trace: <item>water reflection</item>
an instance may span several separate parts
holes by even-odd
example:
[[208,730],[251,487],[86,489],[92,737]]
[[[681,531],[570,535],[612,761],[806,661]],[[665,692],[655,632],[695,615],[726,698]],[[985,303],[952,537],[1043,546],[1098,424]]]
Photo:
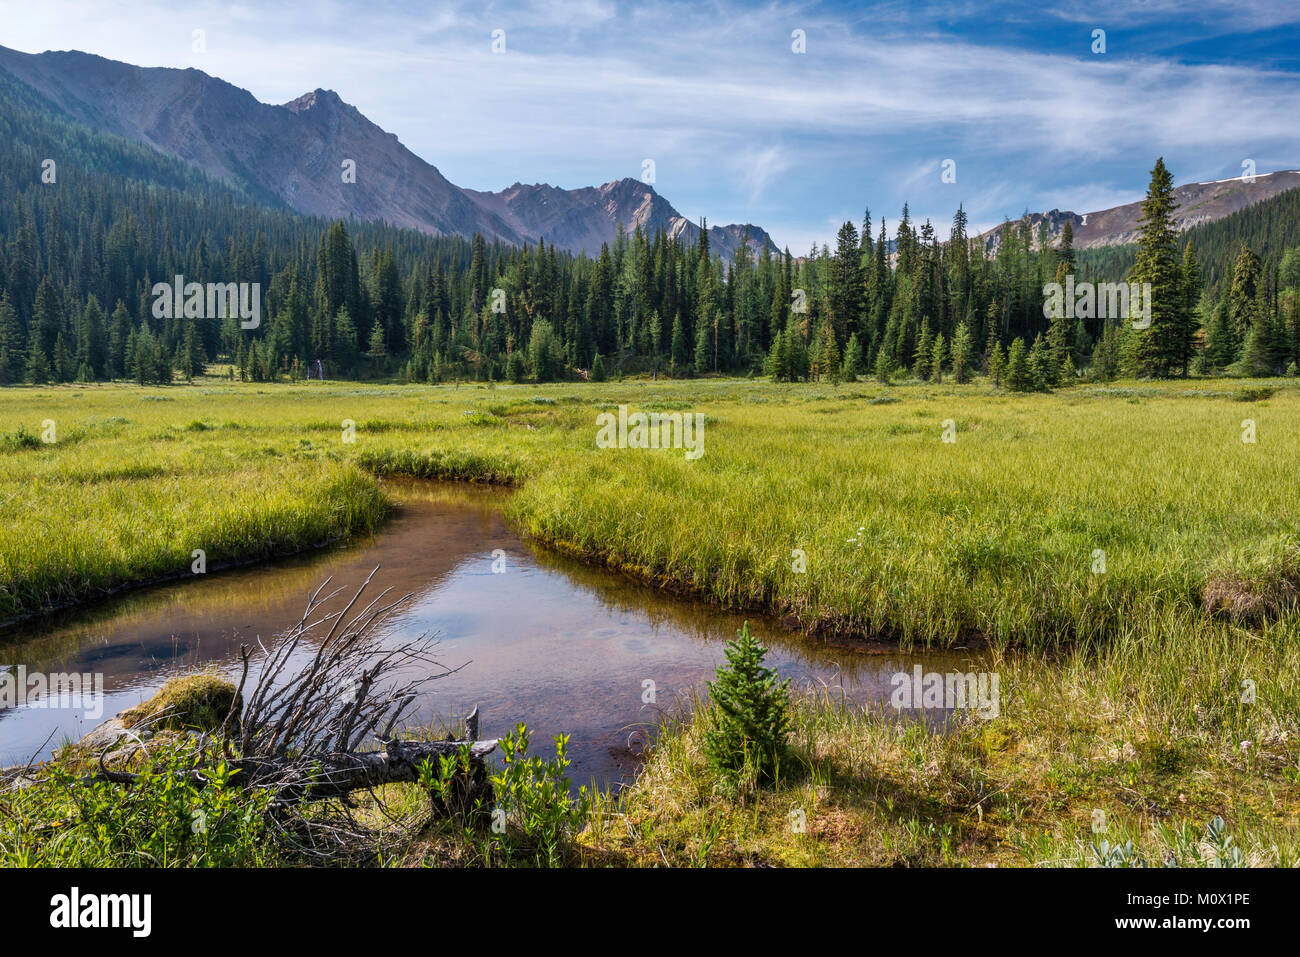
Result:
[[[415,719],[431,722],[481,706],[483,735],[497,735],[524,720],[544,745],[554,733],[569,732],[574,781],[615,782],[631,776],[625,748],[665,710],[692,696],[723,661],[722,646],[745,618],[678,598],[538,549],[521,540],[501,518],[501,491],[420,483],[394,484],[389,489],[401,505],[396,517],[375,537],[304,557],[211,575],[127,595],[82,611],[64,613],[11,629],[0,637],[0,662],[43,672],[98,672],[104,674],[104,718],[140,702],[177,671],[211,664],[234,675],[238,645],[268,638],[300,618],[309,594],[328,576],[349,595],[376,565],[383,566],[375,582],[414,599],[384,624],[383,636],[396,642],[431,632],[440,638],[435,657],[458,673],[427,685]],[[898,654],[870,655],[807,641],[767,621],[747,616],[770,649],[769,662],[797,685],[815,683],[858,702],[888,700],[891,676],[919,661],[936,670],[961,663],[957,658]],[[78,737],[97,723],[74,711],[24,707],[0,711],[0,765],[49,754],[61,739]]]

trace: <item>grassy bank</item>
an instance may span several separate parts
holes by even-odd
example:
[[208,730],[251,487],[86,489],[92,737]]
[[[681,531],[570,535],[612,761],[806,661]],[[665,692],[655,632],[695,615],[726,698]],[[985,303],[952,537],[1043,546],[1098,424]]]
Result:
[[[1054,662],[1035,655],[1011,656],[989,663],[1001,675],[1001,714],[992,721],[958,715],[945,734],[899,720],[890,707],[857,709],[821,694],[795,698],[791,756],[776,787],[731,788],[709,770],[703,752],[704,733],[714,718],[709,708],[669,725],[633,787],[608,805],[584,839],[588,845],[644,865],[925,866],[1100,866],[1102,841],[1114,848],[1132,844],[1129,864],[1204,866],[1228,855],[1205,836],[1207,823],[1222,817],[1245,866],[1294,866],[1300,863],[1300,781],[1295,748],[1299,635],[1294,625],[1254,640],[1244,635],[1189,633],[1175,626],[1141,638],[1131,633],[1102,654],[1072,651]],[[1244,674],[1265,675],[1268,692],[1246,705],[1236,682]],[[1126,861],[1112,849],[1107,867]]]
[[[1300,394],[1285,380],[1255,393],[1229,381],[1078,387],[1052,395],[1009,396],[980,386],[830,386],[711,381],[548,386],[207,385],[162,389],[98,386],[0,390],[0,509],[0,618],[86,598],[116,585],[190,571],[192,549],[205,549],[209,566],[305,546],[375,525],[386,508],[374,475],[403,474],[518,485],[507,507],[522,530],[571,553],[736,607],[771,610],[813,633],[884,636],[917,643],[988,642],[986,667],[1002,676],[1000,717],[961,723],[951,735],[897,722],[894,714],[811,701],[797,708],[796,760],[776,789],[726,794],[705,772],[697,749],[706,717],[669,728],[634,789],[586,835],[592,850],[636,863],[1090,863],[1094,812],[1105,811],[1110,842],[1130,840],[1153,861],[1188,857],[1208,819],[1223,815],[1252,862],[1295,862],[1300,791],[1300,622],[1295,609]],[[596,449],[596,414],[622,404],[641,411],[704,413],[704,457],[689,462],[681,450]],[[58,443],[39,442],[43,420],[56,420]],[[803,835],[788,826],[796,806],[809,822]],[[1241,441],[1252,419],[1255,442]]]
[[[0,621],[92,599],[126,586],[193,575],[198,549],[209,573],[228,565],[306,549],[378,526],[389,507],[373,477],[340,460],[315,454],[310,442],[297,438],[279,441],[241,417],[239,401],[225,396],[223,404],[199,389],[132,392],[124,388],[12,390],[0,392],[0,459]],[[40,440],[47,421],[54,422],[53,444]]]
[[[1291,599],[1297,574],[1294,463],[1300,455],[1300,393],[1286,385],[1264,401],[1232,383],[1076,387],[1052,396],[1010,396],[974,386],[786,386],[725,380],[538,387],[367,387],[312,383],[296,387],[217,385],[150,390],[125,385],[5,390],[0,396],[5,531],[0,541],[1,617],[31,611],[120,582],[187,570],[192,549],[204,547],[210,562],[304,546],[373,524],[384,510],[369,474],[399,474],[522,485],[510,508],[523,530],[571,552],[738,607],[777,611],[811,630],[945,644],[975,636],[1029,647],[1048,647],[1110,636],[1121,623],[1170,607],[1199,608],[1206,589],[1259,618]],[[681,451],[595,448],[595,415],[625,402],[636,411],[701,411],[706,417],[704,457],[689,462]],[[57,423],[56,445],[37,439],[46,419]],[[1246,418],[1255,422],[1256,442],[1241,441]]]

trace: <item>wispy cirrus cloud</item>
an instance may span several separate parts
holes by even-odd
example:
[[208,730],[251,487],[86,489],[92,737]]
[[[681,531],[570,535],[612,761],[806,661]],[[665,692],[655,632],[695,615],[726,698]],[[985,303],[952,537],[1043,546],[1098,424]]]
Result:
[[757,202],[766,192],[771,185],[785,176],[793,167],[793,160],[788,150],[779,144],[760,148],[748,148],[734,158],[733,167],[742,183],[748,187],[748,199],[751,204]]

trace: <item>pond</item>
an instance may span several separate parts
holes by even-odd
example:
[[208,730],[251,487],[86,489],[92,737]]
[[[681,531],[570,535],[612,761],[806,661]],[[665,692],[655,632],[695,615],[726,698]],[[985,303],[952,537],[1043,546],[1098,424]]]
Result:
[[[123,595],[85,608],[33,620],[0,633],[0,667],[30,672],[102,675],[102,714],[87,716],[81,708],[41,707],[40,699],[0,710],[0,767],[48,755],[66,740],[74,740],[102,721],[152,695],[170,675],[212,666],[237,678],[238,646],[266,640],[300,619],[310,593],[328,577],[349,596],[376,566],[375,585],[413,598],[382,625],[382,640],[395,643],[428,634],[438,637],[433,657],[456,673],[425,684],[412,720],[438,723],[480,707],[482,737],[497,737],[522,720],[534,731],[534,750],[548,754],[551,734],[569,733],[572,782],[612,786],[633,778],[638,753],[663,712],[685,707],[725,661],[722,648],[746,619],[769,648],[768,663],[797,688],[816,687],[858,703],[889,702],[892,675],[921,663],[929,670],[969,670],[962,655],[828,646],[764,620],[666,594],[614,573],[564,558],[523,540],[502,517],[503,491],[463,485],[388,482],[385,487],[400,507],[378,534],[296,558],[212,573]],[[925,713],[942,722],[945,711]]]

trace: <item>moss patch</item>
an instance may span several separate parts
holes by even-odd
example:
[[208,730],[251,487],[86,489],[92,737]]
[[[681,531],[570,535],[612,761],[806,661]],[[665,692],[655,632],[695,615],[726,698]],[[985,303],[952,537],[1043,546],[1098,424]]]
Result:
[[237,700],[236,689],[234,685],[213,675],[200,674],[176,678],[169,681],[149,700],[120,714],[120,718],[126,728],[132,728],[146,722],[151,730],[187,730],[211,732],[219,729],[234,703],[236,713],[232,725],[237,727],[238,714],[242,709],[242,699]]

